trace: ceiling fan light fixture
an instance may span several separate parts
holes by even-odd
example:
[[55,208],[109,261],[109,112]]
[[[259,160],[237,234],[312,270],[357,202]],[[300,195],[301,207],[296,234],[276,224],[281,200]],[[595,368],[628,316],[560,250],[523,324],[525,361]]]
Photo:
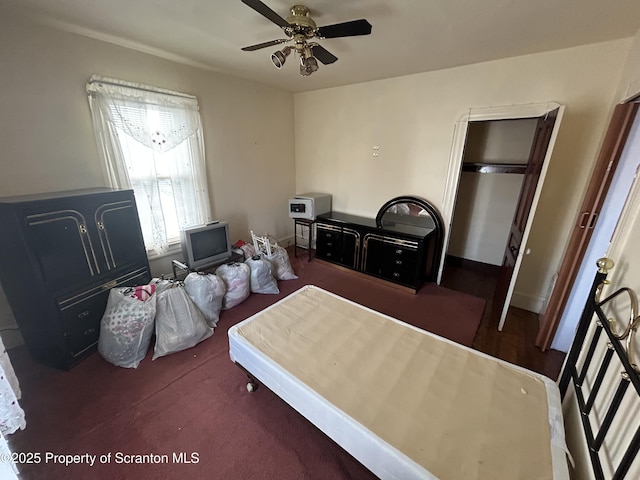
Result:
[[285,64],[286,58],[291,52],[291,47],[287,46],[280,51],[276,51],[271,55],[271,59],[275,67],[279,69]]
[[352,20],[319,27],[312,18],[308,7],[301,5],[295,5],[290,8],[290,14],[285,19],[260,0],[242,0],[243,3],[282,29],[288,38],[269,41],[241,48],[242,51],[253,51],[291,41],[295,42],[295,47],[286,47],[281,51],[274,52],[271,56],[272,62],[276,68],[281,69],[292,49],[300,56],[300,75],[307,76],[318,70],[318,61],[325,65],[335,63],[339,59],[323,47],[314,42],[309,42],[314,38],[334,38],[358,36],[371,34],[372,27],[366,19]]
[[312,56],[305,57],[301,56],[300,75],[307,76],[318,70],[318,64],[316,58]]

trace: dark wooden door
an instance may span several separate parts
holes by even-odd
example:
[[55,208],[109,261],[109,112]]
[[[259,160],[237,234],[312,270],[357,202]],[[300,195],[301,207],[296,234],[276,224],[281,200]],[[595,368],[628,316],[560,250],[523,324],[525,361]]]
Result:
[[556,282],[546,308],[535,344],[544,351],[550,348],[553,338],[555,334],[589,243],[590,239],[615,171],[625,146],[630,131],[639,108],[637,103],[618,104],[615,108],[588,186],[568,243],[558,274]]
[[367,234],[364,238],[363,243],[363,259],[361,268],[367,273],[373,275],[381,276],[383,271],[383,264],[382,260],[384,255],[384,238],[378,235]]
[[518,257],[521,253],[522,241],[537,187],[559,110],[555,110],[539,118],[537,124],[519,197],[505,250],[502,264],[493,299],[494,307],[494,312],[501,312],[501,319],[505,316],[510,290],[515,280],[514,272]]
[[35,207],[26,207],[22,214],[24,223],[24,235],[35,263],[39,266],[39,273],[50,291],[57,291],[64,288],[74,288],[79,285],[84,285],[100,274],[100,266],[97,261],[90,235],[86,214],[74,205],[73,200],[62,199],[44,205],[38,202]]
[[130,194],[114,201],[106,202],[97,207],[94,214],[95,229],[98,233],[100,249],[104,258],[107,270],[114,270],[128,266],[133,266],[140,263],[140,259],[146,256],[142,234],[139,224],[138,215],[134,197]]
[[342,241],[342,246],[341,263],[349,268],[358,269],[359,265],[359,257],[360,233],[348,228],[343,228]]

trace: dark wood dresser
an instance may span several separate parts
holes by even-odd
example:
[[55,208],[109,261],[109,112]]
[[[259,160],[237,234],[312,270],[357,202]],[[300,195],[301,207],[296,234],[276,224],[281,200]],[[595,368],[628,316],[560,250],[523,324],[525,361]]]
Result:
[[375,219],[338,212],[332,212],[318,216],[316,220],[316,254],[317,258],[380,278],[417,291],[425,281],[436,281],[443,234],[441,218],[429,203],[415,197],[398,197],[384,205]]
[[99,336],[100,323],[111,288],[149,283],[151,277],[133,191],[101,188],[47,194],[0,198],[0,281],[29,351],[37,361],[66,370],[94,350]]

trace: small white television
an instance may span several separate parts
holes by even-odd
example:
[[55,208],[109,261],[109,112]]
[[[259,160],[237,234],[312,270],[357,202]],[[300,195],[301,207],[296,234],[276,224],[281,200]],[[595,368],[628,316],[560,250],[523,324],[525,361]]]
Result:
[[185,262],[191,270],[197,270],[213,264],[222,262],[231,257],[232,252],[227,223],[215,221],[204,225],[189,227],[181,231],[181,239],[182,251]]

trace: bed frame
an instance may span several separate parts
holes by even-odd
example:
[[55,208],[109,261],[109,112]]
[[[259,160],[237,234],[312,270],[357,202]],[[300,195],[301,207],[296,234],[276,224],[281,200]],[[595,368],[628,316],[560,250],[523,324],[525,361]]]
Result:
[[[230,358],[249,376],[248,390],[253,391],[259,384],[266,386],[380,478],[398,479],[477,478],[549,478],[569,480],[565,450],[561,403],[557,384],[551,379],[442,338],[314,286],[308,285],[229,329]],[[436,407],[458,412],[446,423],[440,415],[429,415]],[[532,419],[541,419],[542,414],[548,422],[548,451],[544,450],[542,421],[532,424]],[[375,371],[382,367],[381,375],[364,375],[365,362]],[[371,351],[366,362],[357,359],[362,357],[353,352]],[[442,390],[442,396],[429,394],[431,387]],[[315,353],[321,356],[317,363],[308,361]],[[427,362],[428,368],[417,370],[419,362]],[[371,399],[364,405],[359,405],[361,397]],[[347,376],[337,375],[339,369],[346,369]],[[507,462],[501,452],[512,452]],[[495,398],[493,384],[502,394]],[[345,333],[344,341],[333,341]],[[527,472],[528,477],[518,476],[518,472]],[[460,459],[460,450],[469,451]],[[442,455],[431,455],[436,448]]]
[[[632,439],[625,445],[616,445],[617,451],[625,450],[617,465],[612,464],[613,476],[604,476],[602,457],[613,425],[624,401],[637,402],[640,395],[640,379],[635,358],[635,333],[640,324],[638,313],[638,300],[636,294],[628,288],[621,288],[602,300],[600,298],[604,286],[610,282],[606,279],[608,271],[614,265],[610,259],[600,258],[597,263],[599,268],[580,319],[573,344],[566,358],[559,382],[560,393],[563,399],[567,396],[569,385],[573,385],[595,479],[611,478],[616,480],[625,478],[640,448],[640,423],[635,419],[636,429]],[[619,331],[617,317],[621,307],[629,311],[629,319],[623,331]],[[600,405],[600,415],[596,415],[593,405]],[[590,375],[591,380],[587,379],[587,371],[597,372],[595,376]],[[635,390],[635,395],[629,389],[630,384]],[[604,330],[606,337],[601,336]]]

